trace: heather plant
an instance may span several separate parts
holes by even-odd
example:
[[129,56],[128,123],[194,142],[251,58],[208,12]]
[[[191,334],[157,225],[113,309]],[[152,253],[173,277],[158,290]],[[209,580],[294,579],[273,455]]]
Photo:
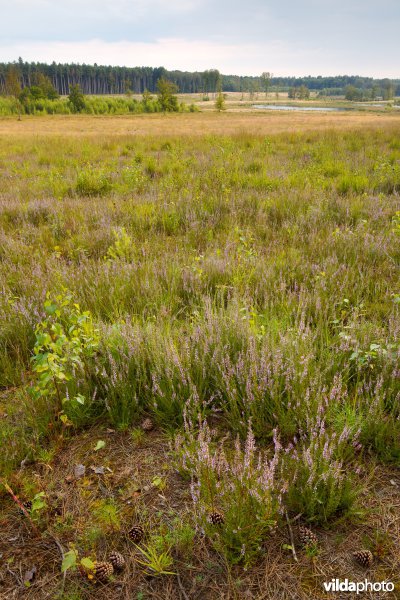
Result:
[[380,414],[376,411],[374,415],[369,414],[364,417],[360,438],[363,444],[382,462],[400,466],[400,446],[399,442],[400,436],[400,417],[399,402],[397,402],[397,410],[393,415],[383,411]]
[[173,527],[167,532],[164,535],[166,542],[170,544],[176,554],[186,557],[191,556],[194,550],[194,544],[196,532],[190,524],[184,521],[180,517],[176,517],[172,522]]
[[111,423],[121,429],[126,429],[136,421],[140,415],[142,410],[139,404],[139,399],[143,390],[143,381],[140,370],[140,360],[144,357],[139,349],[135,353],[134,358],[129,356],[129,350],[126,346],[126,341],[119,333],[119,328],[116,324],[108,333],[109,337],[106,344],[101,346],[102,364],[96,367],[96,382],[99,389],[99,393],[104,399],[104,405]]
[[[264,452],[257,450],[250,424],[243,449],[238,437],[232,446],[226,439],[219,440],[205,422],[200,422],[197,434],[187,424],[184,436],[178,435],[175,440],[175,451],[180,469],[191,477],[191,491],[195,514],[199,527],[211,541],[214,547],[232,563],[250,564],[260,553],[266,538],[278,520],[282,505],[282,491],[277,477],[277,469],[281,451],[281,446],[276,432],[274,432],[274,449],[271,458]],[[213,512],[221,515],[219,524],[213,520]]]
[[317,415],[310,419],[306,431],[301,431],[285,449],[285,469],[290,480],[286,500],[287,507],[294,514],[302,513],[305,519],[311,522],[324,523],[335,517],[348,515],[353,511],[358,491],[355,480],[348,468],[348,463],[354,456],[355,451],[361,448],[359,441],[360,431],[346,423],[340,433],[330,428],[325,419],[325,406],[321,403]]
[[[319,376],[316,372],[316,361],[315,352],[312,347],[312,334],[301,319],[296,328],[281,336],[278,344],[268,330],[267,319],[264,325],[259,325],[253,312],[245,322],[249,326],[251,334],[244,348],[232,356],[228,353],[223,356],[217,366],[217,394],[226,412],[226,417],[231,428],[239,432],[243,438],[246,434],[247,424],[251,419],[256,437],[265,441],[269,438],[273,429],[278,426],[281,433],[285,438],[292,436],[300,426],[304,426],[307,413],[316,402],[316,397],[320,388]],[[299,401],[302,394],[303,400]]]
[[359,387],[353,401],[348,400],[345,406],[357,421],[360,432],[360,441],[367,451],[371,452],[383,462],[400,465],[400,393],[398,387],[398,373],[397,364],[394,363],[393,370],[389,372],[388,377],[391,385],[385,385],[384,374],[380,374],[376,381],[365,381]]

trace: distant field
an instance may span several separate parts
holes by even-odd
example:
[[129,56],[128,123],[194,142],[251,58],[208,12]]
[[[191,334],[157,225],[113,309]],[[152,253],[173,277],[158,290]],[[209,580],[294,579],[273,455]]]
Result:
[[213,111],[201,113],[168,114],[105,116],[79,115],[24,116],[21,121],[10,117],[0,119],[0,136],[74,136],[115,136],[128,135],[181,136],[200,136],[206,134],[227,135],[241,133],[264,135],[286,132],[319,131],[330,129],[344,130],[370,128],[375,130],[393,125],[395,128],[400,122],[400,113],[355,112],[333,113],[262,113],[246,108],[236,112],[217,113]]
[[[302,114],[210,111],[202,113],[121,117],[51,116],[0,119],[0,450],[0,598],[80,600],[243,600],[323,600],[323,584],[333,578],[393,582],[399,590],[400,412],[400,114],[389,113]],[[102,584],[92,562],[107,560],[112,549],[124,553],[127,567]],[[367,570],[352,554],[360,550],[370,552]],[[60,568],[64,556],[69,560],[65,581]],[[26,504],[24,513],[10,489]]]

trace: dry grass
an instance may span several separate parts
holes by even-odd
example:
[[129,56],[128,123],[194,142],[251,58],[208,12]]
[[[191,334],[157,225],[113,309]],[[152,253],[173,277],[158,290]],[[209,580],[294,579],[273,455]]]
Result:
[[242,111],[228,112],[220,114],[210,111],[206,113],[133,115],[129,116],[56,115],[39,117],[23,117],[22,121],[9,117],[0,119],[0,136],[89,136],[152,135],[156,136],[179,135],[187,135],[224,134],[228,135],[239,133],[268,135],[278,133],[308,131],[321,131],[329,129],[343,130],[373,128],[377,129],[400,123],[400,114],[362,113],[353,112],[349,113],[274,113],[262,114],[258,112]]

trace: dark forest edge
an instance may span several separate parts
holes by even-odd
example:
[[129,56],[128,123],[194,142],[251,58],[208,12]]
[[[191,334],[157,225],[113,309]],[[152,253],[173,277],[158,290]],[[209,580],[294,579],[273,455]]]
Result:
[[194,112],[198,109],[192,104],[188,105],[178,101],[176,94],[178,90],[176,85],[163,77],[159,79],[156,86],[157,92],[155,97],[147,89],[143,92],[141,101],[130,96],[124,97],[101,97],[85,96],[79,84],[70,85],[68,98],[61,98],[49,77],[40,72],[33,73],[29,86],[22,87],[18,70],[12,67],[6,73],[5,97],[0,99],[0,116],[6,116],[28,114],[65,114],[78,113],[99,115],[104,114],[115,114],[171,112]]
[[163,67],[122,67],[97,65],[26,62],[20,58],[14,63],[0,63],[0,94],[5,94],[7,74],[11,68],[17,71],[22,88],[31,87],[36,75],[40,73],[48,77],[59,95],[69,95],[71,85],[79,84],[84,94],[91,95],[126,94],[132,93],[143,94],[146,90],[152,93],[157,91],[157,82],[162,78],[168,79],[176,85],[181,93],[204,93],[215,92],[220,85],[223,91],[254,93],[261,91],[288,91],[292,88],[304,86],[323,95],[333,96],[344,95],[349,86],[357,90],[355,95],[357,100],[382,98],[387,99],[400,95],[400,79],[374,78],[354,75],[290,77],[276,77],[268,71],[256,76],[223,75],[216,69],[210,69],[203,72],[185,72],[177,70],[168,71]]

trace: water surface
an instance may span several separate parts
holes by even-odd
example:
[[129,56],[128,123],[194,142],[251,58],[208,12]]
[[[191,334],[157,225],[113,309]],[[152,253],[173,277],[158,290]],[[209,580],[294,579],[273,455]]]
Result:
[[321,112],[340,112],[344,111],[353,110],[350,108],[328,107],[303,106],[283,105],[274,105],[270,104],[266,105],[261,104],[257,104],[252,107],[256,109],[273,110],[293,111]]

